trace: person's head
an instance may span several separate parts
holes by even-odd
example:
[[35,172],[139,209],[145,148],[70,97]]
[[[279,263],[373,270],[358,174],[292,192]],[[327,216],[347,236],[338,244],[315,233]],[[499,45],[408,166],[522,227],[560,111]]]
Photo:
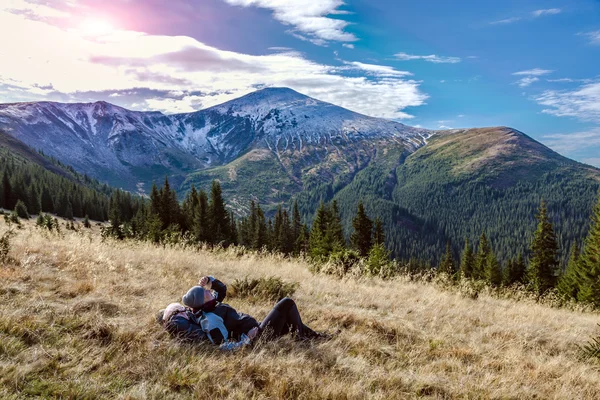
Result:
[[160,310],[156,317],[157,322],[162,323],[166,323],[170,320],[173,315],[177,314],[186,310],[185,307],[178,303],[172,303],[167,306],[165,310]]
[[211,291],[205,289],[200,286],[194,286],[182,297],[182,301],[184,305],[191,308],[195,311],[202,309],[203,306],[214,301],[215,298]]

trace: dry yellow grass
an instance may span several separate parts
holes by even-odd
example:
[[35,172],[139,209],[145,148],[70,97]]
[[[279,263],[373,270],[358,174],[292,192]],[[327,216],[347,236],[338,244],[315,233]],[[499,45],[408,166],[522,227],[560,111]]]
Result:
[[[98,236],[63,231],[64,236],[43,233],[28,223],[13,239],[11,254],[20,265],[0,265],[0,398],[15,399],[26,397],[152,399],[175,398],[265,398],[346,399],[433,398],[600,399],[600,372],[596,366],[578,359],[577,346],[598,333],[598,315],[545,307],[541,305],[496,299],[482,295],[475,300],[425,284],[400,279],[388,282],[375,279],[341,280],[311,274],[303,261],[264,256],[159,247],[144,243],[101,241]],[[275,276],[301,283],[295,297],[306,322],[317,330],[343,329],[334,340],[309,344],[294,342],[287,338],[228,355],[208,345],[188,346],[175,343],[153,322],[156,311],[178,298],[204,274],[213,274],[228,283],[239,277]],[[262,319],[273,304],[251,303],[238,298],[230,299],[231,306]],[[0,233],[7,229],[2,222]]]

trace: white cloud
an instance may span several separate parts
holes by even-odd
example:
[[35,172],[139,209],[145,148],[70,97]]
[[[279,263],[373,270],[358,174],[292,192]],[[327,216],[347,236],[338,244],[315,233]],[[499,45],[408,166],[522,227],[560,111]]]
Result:
[[373,75],[383,77],[396,77],[410,76],[414,75],[410,72],[397,70],[392,67],[388,66],[372,64],[368,64],[360,62],[350,62],[344,61],[344,64],[348,66],[348,68],[353,69],[357,69],[365,72],[370,75]]
[[309,36],[308,39],[316,39],[321,46],[324,41],[329,41],[352,42],[358,40],[355,35],[344,30],[350,23],[339,19],[329,18],[330,15],[348,14],[339,8],[345,4],[342,0],[296,0],[292,1],[286,0],[223,0],[232,5],[247,7],[252,6],[267,9],[273,11],[274,18],[286,25],[291,25],[298,31]]
[[560,153],[567,154],[573,154],[584,150],[588,150],[592,147],[596,147],[600,146],[600,126],[587,131],[570,133],[552,134],[546,135],[542,137],[543,143]]
[[342,46],[349,49],[353,49],[355,48],[354,44],[344,43],[343,42]]
[[534,11],[531,13],[534,18],[547,15],[553,15],[561,13],[561,9],[556,8],[553,8],[549,9],[542,9]]
[[581,35],[587,37],[590,41],[591,44],[596,45],[600,45],[600,30],[596,31],[594,31],[581,33],[578,35]]
[[458,57],[451,57],[432,55],[423,55],[425,56],[417,55],[413,55],[402,52],[393,55],[399,60],[405,61],[416,60],[423,60],[428,62],[437,63],[458,63],[462,60]]
[[539,78],[534,76],[529,76],[521,79],[516,82],[515,83],[520,87],[525,87],[529,86],[533,83],[539,81]]
[[536,82],[539,81],[539,77],[554,72],[551,70],[546,70],[538,68],[533,68],[535,69],[521,71],[513,73],[512,75],[519,76],[525,76],[514,83],[520,87],[527,87]]
[[512,18],[508,18],[500,20],[490,22],[489,24],[493,25],[502,24],[509,24],[520,21],[523,18],[519,17],[510,17]]
[[513,73],[512,75],[521,76],[540,76],[552,73],[554,71],[552,70],[546,70],[538,68],[533,68],[535,69],[521,71]]
[[567,91],[561,91],[549,90],[544,92],[535,99],[538,104],[548,107],[542,111],[550,115],[573,117],[586,121],[591,121],[600,122],[600,82],[580,86],[577,90]]
[[[123,93],[138,88],[146,91],[137,97],[127,96],[129,103],[123,103],[123,97],[116,97],[120,105],[138,104],[138,109],[153,109],[171,112],[191,111],[237,97],[264,86],[285,86],[314,97],[369,115],[397,119],[411,117],[402,110],[408,107],[423,105],[428,96],[420,90],[418,81],[407,79],[408,72],[374,64],[354,63],[348,66],[358,71],[350,76],[345,76],[339,66],[317,63],[294,51],[279,50],[272,54],[252,55],[222,50],[207,45],[190,37],[154,35],[122,30],[92,38],[75,29],[63,30],[44,21],[28,18],[22,14],[0,11],[0,26],[19,40],[6,41],[1,47],[0,87],[5,86],[13,95],[3,97],[3,101],[21,101],[41,98],[30,94],[42,91],[48,94],[47,99],[81,100],[84,91],[86,101],[93,100],[94,93]],[[160,93],[180,91],[185,95],[166,99]]]
[[590,83],[594,81],[591,79],[583,79],[563,78],[559,78],[557,79],[546,79],[547,82],[556,83],[572,83],[576,82],[583,83]]

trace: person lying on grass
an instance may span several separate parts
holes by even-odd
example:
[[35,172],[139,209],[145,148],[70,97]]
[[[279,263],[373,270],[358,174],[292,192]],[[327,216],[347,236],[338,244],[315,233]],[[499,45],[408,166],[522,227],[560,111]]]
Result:
[[176,303],[169,305],[160,317],[160,321],[168,332],[174,336],[189,341],[200,341],[207,340],[214,344],[219,344],[224,349],[235,349],[247,344],[260,336],[264,336],[268,339],[274,339],[290,333],[298,339],[306,339],[327,338],[326,334],[318,333],[303,324],[296,303],[290,298],[285,298],[279,301],[267,316],[260,324],[252,317],[243,313],[239,313],[232,307],[222,302],[226,296],[227,288],[222,282],[212,277],[205,276],[200,280],[199,285],[191,288],[182,298],[183,305]]

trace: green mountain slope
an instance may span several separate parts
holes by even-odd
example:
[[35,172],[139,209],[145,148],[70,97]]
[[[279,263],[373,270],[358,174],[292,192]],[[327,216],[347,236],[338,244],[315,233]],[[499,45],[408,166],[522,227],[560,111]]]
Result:
[[188,177],[181,191],[186,192],[192,184],[207,189],[212,179],[220,179],[225,194],[235,211],[243,215],[250,199],[258,200],[270,213],[280,204],[289,205],[296,200],[305,219],[310,221],[320,201],[337,200],[348,233],[359,200],[363,200],[370,217],[380,216],[385,222],[388,246],[396,257],[407,259],[413,257],[435,262],[443,252],[447,241],[451,242],[457,258],[466,237],[476,243],[480,234],[485,231],[500,259],[505,260],[527,251],[535,225],[534,214],[542,198],[546,200],[555,223],[561,247],[565,256],[571,243],[584,237],[588,227],[589,216],[600,185],[600,173],[598,169],[569,160],[520,132],[510,128],[499,127],[440,132],[429,140],[428,144],[411,154],[402,144],[390,140],[367,141],[346,146],[306,149],[302,152],[277,152],[266,149],[255,149],[227,165],[198,172]]
[[[442,254],[446,241],[451,240],[457,257],[466,237],[476,243],[480,234],[485,231],[501,259],[505,260],[527,250],[535,225],[534,214],[542,198],[546,200],[555,223],[561,248],[565,257],[572,242],[583,238],[588,227],[589,216],[600,185],[600,171],[561,156],[520,132],[509,128],[501,127],[455,131],[433,136],[427,145],[412,154],[394,170],[380,169],[378,175],[387,174],[396,178],[383,184],[371,178],[368,168],[356,178],[355,182],[336,196],[344,206],[343,211],[347,227],[359,198],[367,198],[367,209],[374,215],[390,215],[390,209],[399,211],[390,218],[385,218],[388,236],[388,244],[397,256],[404,258],[417,257],[434,260]],[[377,195],[386,188],[385,196]]]

